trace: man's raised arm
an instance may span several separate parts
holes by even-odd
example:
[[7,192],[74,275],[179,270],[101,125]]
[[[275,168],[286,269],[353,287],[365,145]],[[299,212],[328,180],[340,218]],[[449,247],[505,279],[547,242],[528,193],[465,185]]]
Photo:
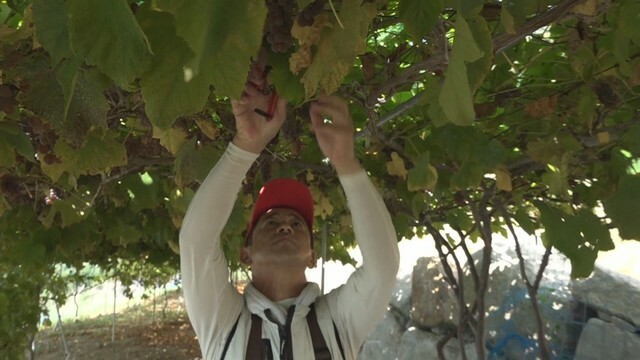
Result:
[[342,330],[341,339],[348,344],[348,353],[355,357],[363,341],[382,318],[386,310],[395,281],[399,265],[399,254],[396,234],[388,211],[381,197],[357,159],[355,155],[353,138],[354,134],[352,122],[346,102],[336,97],[321,97],[318,102],[312,104],[310,111],[312,123],[320,148],[334,166],[346,195],[352,217],[353,229],[363,257],[363,264],[351,276],[345,284],[327,296],[334,321],[339,322],[338,328]]
[[229,282],[227,261],[221,248],[220,236],[232,210],[243,179],[247,172],[262,150],[277,133],[284,121],[286,100],[282,99],[278,101],[273,117],[268,121],[254,110],[265,109],[269,106],[269,98],[260,91],[265,85],[263,76],[264,68],[254,63],[250,72],[241,99],[231,101],[237,130],[233,141],[197,191],[184,218],[180,233],[181,273],[188,314],[199,339],[204,358],[212,356],[217,340],[223,339],[226,333],[233,325],[243,306],[243,300]]

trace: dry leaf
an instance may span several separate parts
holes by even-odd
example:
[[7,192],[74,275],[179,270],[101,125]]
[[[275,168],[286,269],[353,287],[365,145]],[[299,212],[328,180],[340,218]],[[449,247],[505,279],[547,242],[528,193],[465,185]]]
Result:
[[510,192],[514,189],[512,187],[512,183],[511,174],[505,169],[498,169],[495,171],[496,179],[496,185],[499,190]]
[[200,129],[208,138],[212,140],[216,140],[219,135],[219,132],[211,120],[205,118],[199,117],[196,118],[196,123],[197,125]]
[[558,97],[557,95],[552,95],[552,96],[540,98],[533,102],[526,105],[525,110],[529,115],[535,118],[541,118],[552,115],[554,114],[556,109]]
[[291,55],[289,62],[290,62],[290,69],[293,74],[298,75],[300,71],[308,67],[312,62],[313,57],[312,55],[311,48],[319,38],[323,28],[329,24],[328,18],[329,20],[328,14],[323,13],[315,17],[314,22],[312,26],[300,26],[296,20],[294,23],[291,30],[292,37],[297,40],[299,45],[299,49]]

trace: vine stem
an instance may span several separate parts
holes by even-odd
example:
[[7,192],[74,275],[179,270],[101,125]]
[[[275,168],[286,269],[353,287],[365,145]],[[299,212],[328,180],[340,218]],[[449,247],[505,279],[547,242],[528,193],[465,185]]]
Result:
[[328,0],[329,3],[332,11],[337,21],[339,26],[343,29],[344,29],[344,27],[339,17],[333,4],[332,0]]
[[65,352],[66,358],[64,358],[68,360],[71,356],[71,354],[69,351],[67,342],[65,337],[62,320],[61,317],[58,303],[56,301],[56,310],[58,318],[58,324],[57,326],[60,330],[61,337],[63,344]]
[[522,252],[519,240],[512,223],[511,218],[504,205],[498,199],[494,204],[496,205],[501,213],[510,232],[514,239],[516,251],[519,262],[521,275],[527,289],[532,306],[534,311],[537,328],[538,341],[540,349],[540,355],[541,359],[546,360],[550,359],[550,353],[546,341],[544,327],[538,301],[537,294],[542,274],[548,263],[551,247],[547,247],[534,284],[532,285],[526,273],[525,262]]

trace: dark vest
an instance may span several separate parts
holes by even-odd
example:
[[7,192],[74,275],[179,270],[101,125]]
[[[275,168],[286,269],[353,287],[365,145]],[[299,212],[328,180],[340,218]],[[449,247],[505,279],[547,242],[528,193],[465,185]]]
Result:
[[[252,313],[251,315],[252,320],[245,360],[272,360],[273,356],[270,341],[267,339],[262,339],[262,318]],[[307,322],[311,337],[316,360],[332,360],[331,354],[321,331],[318,323],[314,304],[311,304],[309,312],[306,317]],[[281,350],[280,359],[285,360],[293,360],[292,337],[290,329],[293,316],[295,310],[295,306],[291,306],[287,312],[287,319],[284,326],[278,325],[281,343]],[[235,333],[240,317],[239,316],[231,330],[227,340],[220,360],[224,360],[231,341]],[[333,324],[335,335],[342,358],[345,359],[343,347],[335,323]]]

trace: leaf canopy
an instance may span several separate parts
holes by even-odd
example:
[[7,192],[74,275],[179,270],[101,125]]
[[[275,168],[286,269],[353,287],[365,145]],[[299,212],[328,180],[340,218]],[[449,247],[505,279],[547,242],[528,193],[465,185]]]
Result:
[[219,0],[143,1],[24,0],[0,3],[0,169],[0,270],[8,281],[0,282],[0,312],[11,315],[0,324],[0,347],[11,355],[21,353],[26,333],[33,330],[39,319],[41,301],[49,297],[64,299],[66,286],[55,267],[81,268],[86,263],[112,271],[125,280],[161,281],[148,266],[167,274],[178,270],[178,232],[192,196],[235,134],[230,99],[240,97],[251,61],[264,48],[270,71],[267,79],[288,102],[287,119],[280,133],[248,173],[221,239],[232,269],[241,267],[237,254],[254,198],[262,183],[275,176],[295,176],[313,188],[318,228],[327,224],[329,242],[327,258],[353,262],[346,250],[355,245],[346,201],[332,167],[326,163],[309,126],[308,104],[319,93],[337,93],[348,100],[354,123],[356,151],[389,208],[399,238],[440,234],[448,242],[462,234],[465,241],[489,240],[486,232],[505,233],[501,207],[528,234],[544,233],[544,244],[571,259],[573,277],[589,276],[599,252],[612,249],[614,228],[625,239],[639,240],[640,186],[640,52],[639,3],[635,0],[619,0],[597,7],[597,1],[561,0],[503,1],[499,2],[450,0],[333,1],[318,13],[310,27],[299,22],[297,16],[310,0],[290,1],[292,25],[283,38],[292,40],[285,51],[273,49],[265,39],[275,21],[264,3]]

